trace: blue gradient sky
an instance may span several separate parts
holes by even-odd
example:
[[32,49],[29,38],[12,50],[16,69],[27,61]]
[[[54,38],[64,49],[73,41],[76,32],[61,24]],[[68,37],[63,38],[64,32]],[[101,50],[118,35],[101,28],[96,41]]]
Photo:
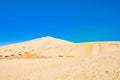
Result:
[[51,36],[64,39],[75,42],[79,42],[98,41],[120,41],[120,1],[118,0],[0,0],[0,45],[3,45],[18,42],[24,41],[28,40],[45,36]]

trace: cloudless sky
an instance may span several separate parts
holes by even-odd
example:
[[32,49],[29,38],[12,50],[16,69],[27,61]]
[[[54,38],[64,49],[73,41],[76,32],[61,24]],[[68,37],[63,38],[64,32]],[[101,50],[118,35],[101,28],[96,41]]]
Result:
[[45,36],[51,36],[67,40],[74,42],[79,42],[98,41],[120,41],[120,1],[118,0],[0,0],[0,45],[2,45],[19,42],[33,39],[38,38]]

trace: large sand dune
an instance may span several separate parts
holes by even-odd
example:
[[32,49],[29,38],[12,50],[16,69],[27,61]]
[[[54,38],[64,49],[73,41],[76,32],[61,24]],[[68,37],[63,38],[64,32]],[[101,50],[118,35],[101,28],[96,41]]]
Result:
[[120,42],[100,42],[80,43],[74,43],[63,40],[58,39],[50,37],[46,37],[42,38],[24,42],[0,47],[0,80],[120,80]]

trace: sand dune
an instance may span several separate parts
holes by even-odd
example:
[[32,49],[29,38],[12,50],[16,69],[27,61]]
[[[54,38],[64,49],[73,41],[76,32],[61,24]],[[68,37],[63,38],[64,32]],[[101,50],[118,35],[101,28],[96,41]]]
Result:
[[74,43],[70,42],[67,41],[54,38],[47,36],[49,37],[45,37],[37,39],[24,42],[16,44],[9,45],[0,47],[0,55],[4,57],[7,56],[7,57],[12,55],[16,55],[14,56],[21,54],[28,53],[33,54],[40,55],[46,51],[47,49],[59,47],[60,46],[71,45]]
[[74,43],[63,40],[58,39],[50,37],[45,37],[41,38],[25,42],[9,45],[0,47],[0,80],[120,80],[120,42],[98,42],[78,43]]
[[27,52],[28,53],[30,54],[28,55],[33,55],[36,56],[34,55],[38,56],[35,58],[38,58],[42,56],[49,57],[47,58],[53,57],[57,57],[62,56],[66,57],[73,56],[79,57],[80,56],[84,56],[98,54],[102,53],[116,50],[120,49],[120,42],[95,42],[85,43],[77,44],[79,43],[74,43],[63,40],[62,40],[55,38],[51,37],[47,36],[49,37],[45,37],[37,39],[24,42],[16,44],[9,45],[0,47],[0,54],[1,58],[9,58],[7,57],[13,58],[17,58],[17,55],[19,58],[28,58],[26,57],[19,57],[20,56],[25,56]]

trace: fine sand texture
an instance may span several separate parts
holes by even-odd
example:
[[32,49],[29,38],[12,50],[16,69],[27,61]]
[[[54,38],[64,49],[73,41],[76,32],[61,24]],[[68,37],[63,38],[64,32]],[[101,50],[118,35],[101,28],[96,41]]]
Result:
[[78,43],[74,43],[63,40],[58,39],[50,37],[44,37],[42,38],[33,40],[25,42],[9,45],[0,47],[0,80],[120,80],[120,42],[98,42]]

